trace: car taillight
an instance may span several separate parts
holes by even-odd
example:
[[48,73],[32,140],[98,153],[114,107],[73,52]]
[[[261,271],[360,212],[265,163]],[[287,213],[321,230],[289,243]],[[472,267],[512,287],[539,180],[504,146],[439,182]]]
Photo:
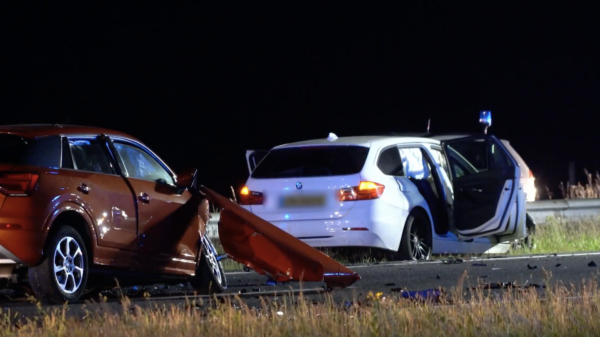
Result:
[[28,196],[35,188],[38,182],[39,178],[39,174],[29,173],[13,173],[5,172],[0,174],[0,193],[1,193],[7,196]]
[[344,201],[365,200],[375,199],[379,198],[382,194],[384,190],[385,186],[381,184],[373,182],[364,181],[360,182],[359,186],[344,188],[340,189],[340,201]]
[[262,205],[263,201],[263,194],[260,192],[251,191],[247,188],[249,187],[244,187],[240,192],[240,205]]
[[531,170],[529,170],[529,179],[533,179],[534,177]]

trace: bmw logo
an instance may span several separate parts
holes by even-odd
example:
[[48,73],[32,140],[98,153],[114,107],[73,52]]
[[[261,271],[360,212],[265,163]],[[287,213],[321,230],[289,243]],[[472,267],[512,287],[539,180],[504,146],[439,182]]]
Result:
[[296,184],[296,188],[298,189],[302,189],[303,186],[301,182],[297,182]]

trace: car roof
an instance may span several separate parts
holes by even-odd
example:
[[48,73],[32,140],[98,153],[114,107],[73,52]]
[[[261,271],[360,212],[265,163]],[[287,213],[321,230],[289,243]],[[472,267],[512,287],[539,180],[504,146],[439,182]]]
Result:
[[315,139],[284,144],[275,147],[273,148],[293,147],[297,147],[313,145],[346,145],[367,146],[371,146],[371,144],[380,143],[403,143],[418,142],[434,144],[438,144],[440,142],[429,138],[421,137],[399,136],[380,136],[358,136],[340,137],[331,141],[326,138],[319,139]]
[[335,140],[331,141],[326,138],[308,140],[284,144],[275,147],[273,149],[287,147],[296,147],[314,145],[346,145],[371,146],[371,144],[378,143],[386,144],[391,143],[405,143],[418,142],[434,144],[438,144],[443,141],[445,141],[472,136],[482,135],[481,134],[469,133],[458,133],[436,134],[417,132],[408,132],[404,133],[392,133],[377,135],[356,136],[340,137]]
[[125,133],[108,129],[96,127],[72,125],[52,124],[21,124],[19,125],[4,125],[0,126],[0,133],[18,135],[22,137],[29,138],[57,135],[86,135],[90,134],[97,135],[104,134],[114,136],[119,136],[137,141],[137,139]]

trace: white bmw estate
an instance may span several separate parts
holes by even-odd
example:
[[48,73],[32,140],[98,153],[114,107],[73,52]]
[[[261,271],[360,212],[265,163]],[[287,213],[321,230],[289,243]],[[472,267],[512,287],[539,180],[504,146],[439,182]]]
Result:
[[268,151],[248,151],[247,156],[250,176],[240,194],[240,205],[313,247],[372,247],[393,251],[398,259],[427,260],[433,254],[468,253],[504,253],[510,248],[509,242],[526,237],[526,197],[521,180],[520,166],[501,141],[490,135],[461,135],[417,137],[411,136],[381,136],[337,137],[331,133],[329,138],[305,141],[278,146]]

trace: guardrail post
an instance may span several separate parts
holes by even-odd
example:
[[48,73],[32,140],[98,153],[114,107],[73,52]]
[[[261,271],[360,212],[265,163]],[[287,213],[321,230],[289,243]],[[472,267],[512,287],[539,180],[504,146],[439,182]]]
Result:
[[570,186],[574,186],[576,183],[575,163],[572,161],[570,161],[569,164],[569,176],[568,174],[569,180],[569,184]]

